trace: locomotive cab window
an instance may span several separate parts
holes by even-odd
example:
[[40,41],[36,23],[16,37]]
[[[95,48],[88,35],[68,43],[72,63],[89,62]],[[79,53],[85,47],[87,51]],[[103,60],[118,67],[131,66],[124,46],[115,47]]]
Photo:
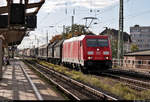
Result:
[[86,42],[88,47],[108,47],[108,39],[87,39]]
[[85,40],[87,41],[87,46],[90,47],[97,47],[97,39],[89,39]]

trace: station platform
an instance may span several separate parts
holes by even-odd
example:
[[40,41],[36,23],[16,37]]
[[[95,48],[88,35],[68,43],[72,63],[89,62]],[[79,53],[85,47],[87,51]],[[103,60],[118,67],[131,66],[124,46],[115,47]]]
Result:
[[[0,82],[0,100],[39,100],[39,98],[37,96],[37,91],[38,91],[41,97],[41,100],[64,100],[64,97],[62,96],[57,92],[53,89],[53,87],[43,81],[33,72],[21,61],[18,59],[12,59],[10,60],[10,64],[11,65],[3,66],[3,78]],[[33,83],[33,84],[31,84],[24,72],[25,71],[27,73]],[[36,91],[33,89],[36,89],[31,86],[34,84],[37,90]],[[23,68],[25,69],[22,69]]]

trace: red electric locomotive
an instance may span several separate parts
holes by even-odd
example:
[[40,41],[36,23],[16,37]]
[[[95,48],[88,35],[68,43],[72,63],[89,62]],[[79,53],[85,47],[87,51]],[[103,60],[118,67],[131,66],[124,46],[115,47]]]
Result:
[[81,35],[83,36],[75,37],[74,37],[70,39],[64,41],[62,51],[62,63],[66,65],[70,64],[69,65],[73,66],[73,68],[79,68],[84,71],[90,70],[93,71],[100,71],[108,69],[112,67],[112,55],[110,41],[108,38],[108,36],[104,36],[86,35]]

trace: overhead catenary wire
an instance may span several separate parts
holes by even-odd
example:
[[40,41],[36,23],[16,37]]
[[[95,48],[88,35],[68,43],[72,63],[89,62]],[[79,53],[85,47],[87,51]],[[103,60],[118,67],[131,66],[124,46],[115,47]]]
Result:
[[[131,21],[132,20],[137,17],[142,16],[146,15],[144,14],[149,14],[150,10],[144,10],[146,11],[139,12],[132,14],[130,14],[126,16],[125,16],[124,20],[125,18],[125,22]],[[118,18],[114,17],[108,20],[102,21],[99,23],[103,23],[103,24],[108,22],[112,24],[112,22],[114,22],[118,20]],[[129,2],[130,0],[127,1]]]
[[[124,18],[125,20],[125,22],[131,20],[134,18],[141,16],[145,16],[144,15],[149,13],[150,11],[150,10],[147,10],[143,11],[139,13],[132,14],[128,15]],[[110,22],[114,21],[113,22],[116,20],[117,20],[119,19],[115,17],[113,18],[112,18],[108,20],[103,21],[103,23]],[[131,17],[132,19],[130,19]]]
[[[111,10],[119,5],[117,2],[116,4],[111,7],[108,9],[104,10],[101,12],[95,15],[96,16],[99,16],[101,14],[111,11]],[[109,20],[103,21],[106,22],[110,22],[108,21],[114,22],[115,19],[119,19],[115,17],[113,18],[112,18]],[[126,0],[125,3],[129,3],[130,1],[131,0]],[[101,22],[101,20],[98,21]],[[80,21],[79,19],[78,21]],[[100,17],[98,17],[98,18],[99,18]]]
[[[119,3],[115,3],[115,4],[105,9],[101,10],[99,14],[97,14],[97,16],[101,14],[103,14],[109,12],[113,9],[117,7],[119,7]],[[126,0],[124,4],[126,4],[130,2],[132,0]]]
[[[142,14],[146,14],[146,10],[145,12],[141,12],[138,14],[133,14],[125,16],[125,22],[127,22],[134,18],[138,17],[138,15],[143,16],[139,14],[141,13]],[[97,14],[97,16],[103,16],[101,14],[109,12],[113,9],[111,8],[115,8],[118,7],[118,3],[115,4],[111,7],[109,9],[105,9],[101,11],[100,9],[100,13]],[[99,20],[100,23],[104,23],[102,24],[109,22],[107,23],[112,24],[112,21],[114,24],[116,20],[117,22],[118,18],[116,17],[103,21]],[[62,19],[55,23],[54,23],[50,25],[55,25],[56,26],[61,23],[66,22],[66,19],[69,17],[66,17]],[[86,13],[86,11],[90,11],[88,10],[84,10],[78,11],[77,10],[78,8],[75,10],[78,12],[75,13],[80,15],[81,14],[85,15],[84,14],[89,14],[89,12]],[[47,15],[50,15],[52,13],[49,13],[43,17],[44,21],[45,20],[49,17]],[[78,23],[82,23],[80,21],[83,19],[81,18],[76,21]],[[125,3],[128,3],[132,0],[125,0]],[[68,11],[69,7],[68,9],[67,7],[67,13]],[[83,12],[85,11],[85,13]],[[148,10],[147,12],[149,12]],[[132,19],[129,19],[130,18]]]
[[[48,14],[43,17],[43,19],[42,18],[39,24],[42,24],[42,22],[44,22],[50,14],[50,12],[46,14]],[[66,5],[66,9],[65,8],[66,16],[68,14],[68,6],[67,3],[64,4]],[[93,4],[92,0],[90,1],[90,5],[92,9]],[[130,0],[127,0],[128,3]],[[96,15],[99,15],[99,14],[96,14]],[[112,8],[110,8],[111,10]],[[83,14],[82,12],[81,14]],[[57,25],[57,22],[56,25]],[[116,6],[116,5],[115,5]],[[101,13],[100,13],[101,14]],[[64,20],[64,19],[63,19]],[[55,25],[55,24],[54,25]]]
[[[47,19],[50,14],[50,12],[48,13],[43,17],[39,23],[39,24],[43,24],[41,23],[43,22]],[[66,9],[65,10],[66,14],[68,14],[68,10],[67,3],[66,4]],[[91,7],[93,2],[92,1],[92,0],[90,1]],[[82,12],[81,14],[83,14]]]

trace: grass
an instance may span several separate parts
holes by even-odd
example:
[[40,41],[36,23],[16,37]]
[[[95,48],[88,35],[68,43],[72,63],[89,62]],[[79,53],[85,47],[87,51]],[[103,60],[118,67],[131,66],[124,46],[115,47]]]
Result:
[[117,65],[113,65],[112,68],[121,68],[121,66]]
[[[146,91],[139,92],[139,91],[134,90],[119,82],[116,82],[115,80],[107,78],[102,79],[98,79],[96,76],[92,75],[86,75],[81,72],[69,69],[63,66],[60,66],[56,65],[43,61],[36,61],[39,63],[43,65],[53,69],[59,72],[63,73],[68,76],[76,80],[83,81],[81,82],[87,83],[96,87],[100,88],[113,94],[123,98],[123,99],[130,100],[140,100],[149,99],[150,97],[150,90]],[[109,84],[110,82],[114,84]]]

